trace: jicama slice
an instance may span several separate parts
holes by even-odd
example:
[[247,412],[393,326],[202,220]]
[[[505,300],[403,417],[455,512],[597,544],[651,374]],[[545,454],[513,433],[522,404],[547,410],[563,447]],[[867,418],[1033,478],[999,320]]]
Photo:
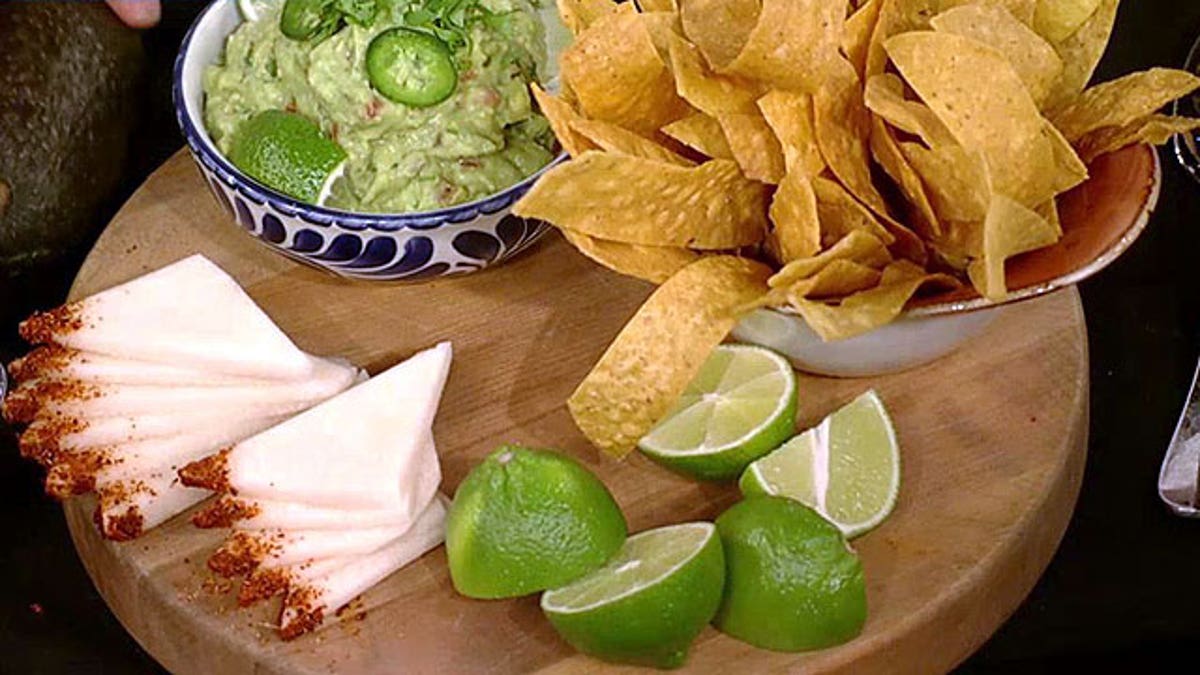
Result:
[[46,416],[86,418],[139,415],[172,410],[185,411],[189,410],[267,416],[292,414],[325,400],[350,386],[356,380],[357,370],[321,360],[308,379],[297,382],[254,383],[220,387],[199,386],[92,384],[75,381],[53,381],[33,380],[22,383],[5,398],[2,409],[6,420],[22,423]]
[[261,418],[237,418],[203,427],[194,427],[177,433],[107,445],[96,445],[44,453],[40,457],[53,467],[50,476],[68,469],[77,477],[80,471],[88,471],[94,475],[107,474],[117,479],[165,471],[173,475],[181,466],[270,427],[277,417]]
[[110,539],[131,539],[209,496],[207,492],[180,484],[178,467],[228,447],[338,394],[366,377],[349,363],[307,355],[293,343],[227,274],[202,256],[193,256],[127,283],[48,312],[36,314],[19,327],[23,337],[38,348],[10,364],[17,385],[0,403],[3,419],[29,425],[20,438],[20,452],[48,467],[47,492],[62,498],[94,489],[98,492],[97,525]]
[[46,417],[34,420],[21,434],[19,443],[22,456],[47,464],[52,464],[59,453],[72,452],[98,447],[107,447],[167,436],[198,433],[223,426],[229,426],[236,430],[229,433],[241,434],[235,440],[247,437],[282,421],[286,415],[261,416],[249,411],[219,413],[190,411],[178,413],[150,414],[135,416],[107,417],[90,419],[74,417]]
[[[302,583],[306,580],[317,579],[332,573],[359,559],[354,557],[338,557],[306,562],[299,565],[283,566],[268,564],[259,565],[244,581],[238,595],[239,606],[246,606],[286,591],[291,583]],[[422,513],[420,518],[429,517],[429,511],[439,505],[443,508],[448,507],[449,500],[439,493]],[[419,529],[420,525],[414,524],[412,529]],[[387,543],[395,543],[394,539]]]
[[193,523],[202,528],[227,527],[233,526],[240,530],[264,530],[287,529],[322,530],[349,528],[364,528],[381,527],[402,528],[412,523],[413,515],[405,511],[393,509],[338,509],[308,506],[291,502],[244,499],[223,494],[220,498],[193,517]]
[[221,492],[234,492],[246,498],[294,502],[329,508],[352,509],[403,509],[415,516],[432,497],[440,480],[440,468],[435,475],[428,467],[438,465],[435,451],[425,440],[432,424],[449,370],[452,353],[450,343],[442,343],[269,430],[235,445],[232,449],[186,466],[179,474],[185,484]]
[[327,617],[376,584],[437,546],[444,540],[446,508],[441,497],[432,500],[415,524],[401,536],[377,551],[361,557],[294,567],[294,576],[287,590],[280,617],[280,634],[283,639],[289,640],[319,627]]
[[283,566],[293,565],[331,558],[361,556],[378,549],[408,529],[391,526],[368,528],[350,528],[335,530],[283,530],[235,531],[209,559],[208,565],[211,570],[225,577],[243,576],[251,572],[260,565]]
[[201,255],[195,255],[121,285],[51,311],[34,315],[20,326],[21,335],[31,344],[56,344],[78,350],[168,364],[173,366],[270,379],[300,379],[309,376],[313,362],[285,335],[228,274]]
[[[311,506],[299,503],[245,498],[225,494],[193,516],[192,522],[200,528],[235,527],[239,530],[330,530],[360,528],[389,527],[401,532],[412,524],[415,515],[406,509],[340,509]],[[428,475],[416,482],[422,485],[441,482],[437,462],[428,462],[418,468]],[[428,431],[425,442],[435,455],[432,433]]]
[[98,499],[95,521],[103,536],[118,541],[129,540],[185,511],[210,496],[209,492],[181,485],[174,476],[166,474],[104,484],[98,482],[96,488]]
[[164,475],[176,480],[179,468],[211,453],[216,449],[229,445],[271,426],[268,418],[258,418],[217,425],[203,431],[149,439],[123,445],[103,461],[95,476],[101,483],[135,479],[140,477]]
[[[287,380],[257,378],[228,374],[206,369],[198,369],[168,364],[144,361],[133,358],[112,356],[75,350],[55,345],[46,345],[37,348],[25,356],[14,360],[8,368],[9,374],[18,382],[33,380],[77,381],[92,384],[154,385],[175,386],[220,386],[278,382]],[[314,369],[323,366],[327,370],[336,364],[328,360],[306,354]],[[349,367],[338,363],[338,367]]]
[[249,434],[231,435],[227,427],[214,427],[209,434],[183,434],[143,440],[118,446],[89,448],[60,454],[47,473],[45,492],[60,499],[90,491],[98,484],[110,484],[120,482],[130,482],[163,475],[173,476],[175,468],[226,444]]

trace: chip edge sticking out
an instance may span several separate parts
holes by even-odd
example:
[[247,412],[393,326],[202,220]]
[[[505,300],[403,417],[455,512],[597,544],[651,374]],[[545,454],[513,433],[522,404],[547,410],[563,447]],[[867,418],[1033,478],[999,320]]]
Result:
[[712,351],[731,331],[739,318],[735,312],[766,293],[770,268],[760,262],[734,256],[720,255],[703,258],[680,270],[654,292],[616,337],[600,359],[568,399],[567,406],[578,428],[591,443],[610,456],[621,458],[631,453],[639,440],[665,416]]

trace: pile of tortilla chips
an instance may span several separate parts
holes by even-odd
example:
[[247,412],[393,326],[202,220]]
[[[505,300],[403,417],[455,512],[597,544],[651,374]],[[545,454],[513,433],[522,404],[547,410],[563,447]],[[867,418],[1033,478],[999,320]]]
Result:
[[[922,289],[942,290],[968,281],[983,297],[1004,298],[1006,260],[1055,243],[1062,237],[1055,198],[1087,179],[1087,161],[1133,143],[1164,143],[1174,133],[1197,129],[1200,121],[1156,114],[1165,104],[1200,88],[1200,78],[1181,71],[1154,70],[1085,89],[1112,33],[1119,0],[643,0],[619,4],[606,0],[559,0],[559,10],[576,40],[561,57],[561,94],[535,89],[535,97],[572,160],[548,172],[516,207],[516,214],[550,221],[581,252],[615,271],[663,284],[643,309],[657,321],[635,317],[570,401],[572,412],[593,443],[619,456],[627,452],[669,404],[724,335],[694,330],[694,337],[668,337],[700,316],[729,323],[756,306],[790,307],[826,340],[849,338],[891,322]],[[775,271],[763,280],[763,265],[712,264],[712,260],[755,259]]]

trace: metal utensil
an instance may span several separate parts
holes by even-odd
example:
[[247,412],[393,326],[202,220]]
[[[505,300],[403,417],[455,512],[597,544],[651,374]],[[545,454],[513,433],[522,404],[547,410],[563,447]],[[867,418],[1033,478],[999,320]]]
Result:
[[1188,397],[1162,464],[1158,485],[1160,497],[1174,513],[1183,517],[1200,518],[1200,435],[1200,377],[1200,362],[1198,362],[1192,381]]
[[[1194,178],[1200,181],[1200,132],[1187,133],[1174,136],[1174,148],[1176,157],[1185,170]],[[1191,117],[1200,116],[1200,94],[1193,94],[1175,102],[1173,108],[1173,114],[1177,116],[1187,116]],[[1200,73],[1200,40],[1199,38],[1190,51],[1185,67],[1187,71],[1194,73]]]
[[[1200,362],[1198,362],[1187,397],[1173,436],[1165,454],[1159,476],[1158,489],[1160,497],[1175,514],[1190,518],[1200,518],[1200,391],[1197,386],[1200,382]],[[1175,135],[1174,142],[1175,155],[1180,164],[1194,178],[1200,181],[1200,133]],[[1200,116],[1200,95],[1193,95],[1176,101],[1173,111],[1175,115]],[[1200,72],[1200,38],[1191,49],[1185,67],[1190,72]]]

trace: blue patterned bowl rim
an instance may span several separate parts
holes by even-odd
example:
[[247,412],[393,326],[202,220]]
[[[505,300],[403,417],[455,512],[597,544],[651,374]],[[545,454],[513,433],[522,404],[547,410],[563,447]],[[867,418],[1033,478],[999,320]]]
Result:
[[182,42],[174,64],[172,95],[177,120],[186,142],[198,159],[222,181],[234,187],[260,205],[268,204],[284,214],[301,217],[312,223],[325,226],[338,225],[348,229],[390,232],[405,229],[430,230],[446,224],[468,222],[484,214],[493,214],[508,208],[519,198],[548,170],[567,159],[567,155],[562,152],[543,168],[521,181],[495,194],[470,202],[434,210],[399,214],[374,214],[346,211],[304,203],[263,185],[243,173],[226,160],[199,128],[202,122],[193,119],[186,104],[183,89],[184,65],[197,29],[214,10],[233,0],[212,0],[190,26]]

